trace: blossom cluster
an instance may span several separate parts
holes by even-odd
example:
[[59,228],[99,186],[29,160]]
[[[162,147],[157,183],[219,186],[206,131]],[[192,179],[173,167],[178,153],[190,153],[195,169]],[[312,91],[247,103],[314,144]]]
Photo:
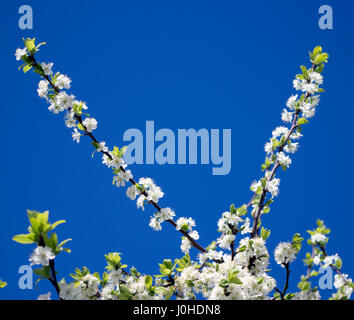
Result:
[[[86,113],[88,108],[85,103],[66,91],[71,88],[71,80],[69,76],[53,71],[53,63],[37,63],[34,56],[40,46],[35,46],[34,39],[26,39],[25,48],[16,50],[16,59],[24,61],[23,71],[26,72],[32,68],[44,78],[39,82],[37,91],[39,96],[47,101],[49,105],[48,109],[55,114],[64,113],[65,125],[72,130],[72,137],[78,144],[82,136],[89,136],[96,151],[102,155],[102,163],[113,171],[113,184],[118,187],[124,187],[129,184],[126,193],[127,197],[137,203],[137,207],[144,210],[146,204],[152,204],[157,210],[150,219],[149,226],[156,231],[162,230],[162,222],[170,222],[182,235],[181,250],[185,256],[174,261],[166,259],[159,265],[160,274],[155,276],[142,274],[133,267],[128,270],[126,265],[121,262],[121,253],[110,253],[105,256],[107,263],[106,271],[101,275],[97,272],[91,273],[88,268],[75,269],[75,273],[71,274],[72,282],[66,282],[65,278],[57,282],[54,261],[63,249],[62,245],[71,239],[65,240],[59,244],[56,233],[49,234],[59,222],[52,224],[48,223],[48,213],[29,212],[30,223],[29,234],[15,236],[14,240],[21,243],[35,243],[37,246],[30,257],[31,265],[40,265],[36,272],[43,279],[48,279],[54,286],[60,298],[66,300],[168,299],[174,296],[178,299],[195,299],[201,297],[208,299],[266,300],[275,299],[312,300],[321,298],[317,287],[312,288],[310,279],[318,274],[314,267],[330,267],[337,272],[334,284],[337,291],[332,299],[349,299],[353,289],[353,284],[351,279],[340,271],[342,263],[338,255],[327,255],[325,249],[329,231],[320,220],[317,229],[310,231],[308,243],[312,248],[312,254],[308,253],[304,262],[308,269],[307,275],[302,276],[298,286],[299,292],[287,293],[288,285],[281,291],[277,286],[277,282],[270,274],[271,257],[266,246],[271,231],[261,227],[261,216],[270,211],[270,205],[279,193],[280,180],[276,175],[277,167],[288,169],[292,163],[291,155],[298,151],[302,126],[315,114],[323,81],[322,71],[328,55],[318,46],[310,54],[312,68],[301,67],[302,74],[297,75],[293,83],[294,88],[301,93],[293,95],[288,99],[281,115],[281,120],[286,124],[273,129],[271,138],[264,146],[266,157],[262,169],[265,175],[260,179],[252,183],[251,188],[254,194],[250,202],[237,208],[232,204],[229,210],[223,213],[217,224],[220,236],[205,249],[195,242],[199,239],[195,219],[188,217],[181,217],[174,221],[176,214],[170,207],[162,208],[157,204],[164,194],[151,178],[141,178],[136,183],[123,158],[126,147],[109,149],[105,141],[98,141],[92,133],[98,128],[97,120]],[[280,242],[274,251],[275,262],[285,269],[287,282],[290,272],[290,265],[296,258],[301,248],[303,239],[299,234],[295,234],[291,242]],[[191,259],[190,250],[194,245],[200,252],[196,260]],[[39,299],[50,299],[50,293],[39,296]]]

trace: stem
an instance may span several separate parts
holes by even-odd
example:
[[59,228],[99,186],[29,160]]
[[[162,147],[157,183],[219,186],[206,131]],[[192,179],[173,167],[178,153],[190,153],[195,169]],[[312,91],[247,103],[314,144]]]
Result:
[[284,265],[286,269],[286,281],[284,286],[283,291],[281,291],[277,288],[275,288],[275,292],[276,291],[280,294],[281,298],[281,300],[284,300],[285,295],[289,285],[290,272],[291,272],[289,267],[289,263],[290,262],[284,264]]

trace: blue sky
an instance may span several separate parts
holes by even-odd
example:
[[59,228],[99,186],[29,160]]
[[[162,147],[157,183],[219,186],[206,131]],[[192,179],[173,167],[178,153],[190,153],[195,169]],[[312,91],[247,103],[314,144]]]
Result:
[[[7,1],[2,3],[0,25],[2,32],[1,45],[2,75],[0,79],[2,122],[0,133],[2,138],[1,177],[0,185],[2,230],[0,234],[0,277],[10,284],[0,292],[0,299],[32,299],[52,289],[44,282],[39,283],[39,290],[19,290],[18,285],[18,268],[27,262],[33,247],[20,245],[10,240],[13,235],[25,232],[27,227],[26,209],[50,210],[52,220],[66,219],[67,223],[58,228],[59,239],[72,238],[72,254],[61,254],[56,261],[60,278],[66,276],[76,267],[87,266],[90,270],[102,272],[105,265],[104,253],[115,251],[123,253],[123,261],[143,272],[157,274],[157,263],[168,257],[173,259],[180,256],[180,236],[167,224],[161,232],[155,232],[147,225],[154,210],[137,211],[135,203],[126,198],[125,191],[111,186],[111,171],[101,165],[99,157],[91,158],[92,145],[85,139],[78,145],[72,141],[70,131],[64,126],[61,115],[56,116],[47,111],[47,104],[36,95],[37,74],[20,72],[13,52],[22,45],[21,37],[34,37],[48,44],[37,54],[40,61],[53,61],[55,69],[71,76],[73,94],[87,102],[90,112],[98,121],[97,137],[111,145],[123,146],[123,133],[131,127],[144,131],[146,120],[154,120],[156,129],[169,128],[176,133],[179,128],[232,129],[232,169],[229,175],[213,176],[209,165],[131,165],[135,177],[152,177],[165,193],[160,205],[172,207],[178,216],[195,217],[203,246],[217,237],[216,221],[232,202],[240,206],[251,198],[249,186],[253,180],[261,177],[260,165],[264,159],[263,146],[274,127],[281,125],[280,114],[288,97],[293,93],[291,82],[300,65],[309,63],[307,51],[320,44],[331,56],[325,71],[325,92],[315,118],[305,127],[300,149],[288,171],[280,174],[281,188],[270,214],[263,218],[264,225],[272,230],[268,245],[271,250],[281,241],[288,241],[296,231],[306,236],[306,230],[313,227],[317,218],[322,218],[333,231],[327,250],[343,257],[343,271],[349,273],[354,270],[353,245],[353,131],[352,76],[354,72],[354,45],[352,40],[354,6],[351,2],[317,1],[222,1],[114,1],[84,2],[63,0],[59,3],[46,1]],[[31,4],[34,14],[34,27],[31,31],[18,29],[18,7],[23,4]],[[321,30],[318,26],[318,8],[325,3],[331,5],[334,12],[334,30]],[[301,258],[309,247],[305,246],[292,268],[290,289],[294,291],[303,269]],[[272,275],[284,282],[284,271],[271,260]]]

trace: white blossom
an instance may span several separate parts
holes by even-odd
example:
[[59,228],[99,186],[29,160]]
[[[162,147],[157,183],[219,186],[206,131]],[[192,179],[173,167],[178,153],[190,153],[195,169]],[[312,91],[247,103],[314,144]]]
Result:
[[277,157],[278,160],[280,164],[288,168],[289,168],[290,165],[292,161],[291,161],[290,157],[286,155],[282,152],[278,152]]
[[48,266],[49,264],[49,260],[51,260],[55,258],[55,256],[51,248],[47,246],[43,247],[42,246],[38,246],[33,252],[30,257],[29,261],[31,262],[31,266],[34,265],[41,264],[39,265]]
[[51,292],[46,293],[48,294],[42,294],[38,296],[37,300],[51,300]]
[[72,131],[72,136],[73,140],[77,142],[78,144],[80,141],[80,139],[81,135],[76,128],[75,128],[73,132]]
[[288,123],[292,122],[293,117],[293,113],[291,112],[289,112],[285,109],[284,108],[281,116],[281,117],[283,121]]
[[91,297],[97,294],[98,290],[98,286],[100,285],[100,281],[94,275],[88,274],[84,276],[79,282],[81,289],[82,293],[87,297]]
[[15,56],[17,61],[21,60],[21,57],[27,54],[27,50],[26,48],[22,49],[18,48],[15,53]]
[[61,74],[56,78],[56,79],[54,83],[57,88],[60,89],[70,89],[71,85],[70,86],[71,80],[71,79],[65,75]]
[[273,178],[272,180],[267,182],[266,186],[267,190],[271,193],[272,197],[276,197],[279,193],[280,178]]
[[43,70],[45,75],[49,75],[53,74],[52,67],[53,67],[53,63],[48,63],[48,64],[43,62],[42,61],[41,66]]
[[37,92],[39,96],[39,97],[44,98],[46,98],[48,93],[48,82],[44,80],[40,80],[42,81],[39,81]]
[[290,110],[294,110],[295,108],[296,103],[298,96],[299,95],[292,95],[287,101],[286,106],[287,104],[287,106]]
[[280,265],[283,267],[286,263],[290,263],[295,260],[296,256],[296,251],[293,247],[291,243],[287,242],[283,242],[279,243],[274,252],[275,261]]
[[96,151],[99,152],[106,152],[108,151],[108,147],[104,145],[106,144],[105,143],[104,141],[99,143],[97,148]]
[[83,122],[83,126],[86,128],[87,132],[91,132],[90,133],[97,128],[97,120],[94,118],[86,118]]
[[328,238],[324,235],[320,233],[316,233],[312,235],[311,236],[311,241],[316,244],[316,243],[320,243],[318,244],[325,242],[327,239]]

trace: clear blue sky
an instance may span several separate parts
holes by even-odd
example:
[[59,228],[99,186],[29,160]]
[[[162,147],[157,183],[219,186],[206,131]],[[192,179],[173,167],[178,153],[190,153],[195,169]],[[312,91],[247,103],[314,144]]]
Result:
[[[331,56],[324,73],[326,90],[315,118],[305,128],[300,150],[293,158],[291,168],[282,176],[280,194],[262,223],[273,231],[267,245],[271,250],[281,241],[289,240],[296,231],[305,236],[306,230],[313,227],[317,218],[322,218],[333,231],[327,251],[339,254],[343,259],[343,272],[354,272],[353,241],[353,178],[353,100],[354,46],[352,38],[354,23],[354,4],[348,1],[154,1],[57,1],[2,1],[0,14],[2,75],[0,101],[2,116],[0,130],[2,145],[0,192],[1,196],[0,277],[10,284],[0,292],[0,298],[32,299],[52,288],[47,283],[39,282],[39,290],[19,290],[17,268],[26,263],[33,246],[19,245],[10,239],[15,234],[25,232],[27,227],[26,209],[50,210],[52,220],[65,219],[69,222],[57,229],[60,239],[72,237],[71,254],[60,254],[57,263],[60,278],[67,275],[76,267],[86,265],[90,270],[102,272],[105,265],[104,254],[110,251],[122,252],[124,261],[143,272],[157,274],[157,263],[168,257],[173,259],[180,256],[180,236],[167,224],[161,232],[155,232],[147,225],[154,210],[137,211],[135,203],[126,198],[125,191],[111,186],[111,171],[101,165],[99,157],[91,158],[92,146],[85,138],[79,146],[73,142],[69,130],[63,125],[62,116],[52,115],[36,93],[38,77],[31,72],[25,75],[17,69],[19,65],[14,58],[14,50],[22,44],[21,37],[34,37],[47,43],[38,56],[41,61],[53,61],[56,69],[72,77],[72,92],[88,104],[90,111],[98,120],[97,136],[111,145],[122,145],[123,132],[131,127],[145,130],[145,120],[154,120],[156,128],[170,128],[176,132],[178,128],[232,128],[232,171],[227,176],[212,176],[210,165],[135,165],[131,167],[135,177],[147,176],[155,179],[165,193],[160,205],[173,207],[178,215],[195,217],[203,246],[217,237],[216,221],[232,202],[239,206],[250,199],[249,183],[261,176],[260,165],[264,157],[263,146],[274,127],[281,124],[280,114],[286,100],[293,92],[291,82],[300,65],[308,62],[308,50],[320,44]],[[18,7],[23,4],[30,4],[34,11],[34,29],[26,32],[18,28]],[[319,30],[317,9],[324,4],[332,5],[334,12],[334,30]],[[303,268],[300,256],[292,266],[291,289],[295,288]],[[284,281],[284,271],[272,261],[271,266],[274,275]]]

